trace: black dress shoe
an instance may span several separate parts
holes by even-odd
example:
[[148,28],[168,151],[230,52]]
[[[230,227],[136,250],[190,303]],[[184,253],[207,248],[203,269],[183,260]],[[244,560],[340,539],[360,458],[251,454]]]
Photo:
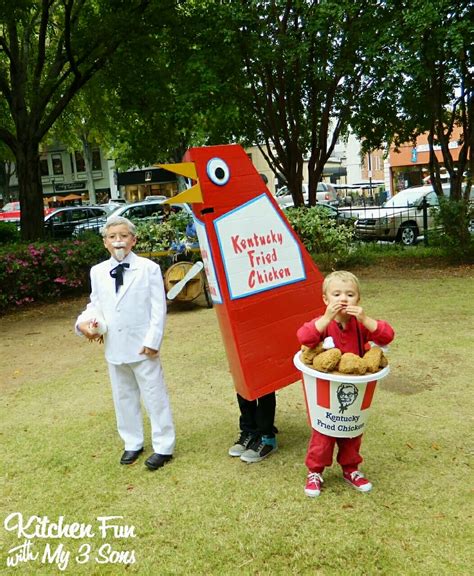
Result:
[[129,465],[134,463],[138,458],[143,451],[143,448],[140,449],[135,451],[125,450],[122,455],[120,462],[120,464],[125,465]]
[[171,460],[173,456],[171,455],[163,455],[156,453],[154,453],[144,462],[148,469],[153,471],[159,468],[164,466],[164,464]]

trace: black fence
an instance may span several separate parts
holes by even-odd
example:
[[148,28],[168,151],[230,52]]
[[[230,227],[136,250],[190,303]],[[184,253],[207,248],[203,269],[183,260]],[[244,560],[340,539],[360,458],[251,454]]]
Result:
[[422,236],[426,245],[430,232],[438,229],[436,214],[439,208],[435,206],[430,206],[424,198],[419,204],[394,207],[387,207],[372,205],[343,207],[339,205],[338,210],[339,220],[353,219],[357,239],[369,241],[378,241],[399,242],[405,245],[414,245]]

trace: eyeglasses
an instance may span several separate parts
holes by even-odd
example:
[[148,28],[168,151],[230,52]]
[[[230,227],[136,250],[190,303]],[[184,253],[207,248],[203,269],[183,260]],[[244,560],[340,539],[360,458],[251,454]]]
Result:
[[124,240],[131,237],[132,235],[129,233],[112,233],[106,235],[106,239],[111,240],[119,239]]

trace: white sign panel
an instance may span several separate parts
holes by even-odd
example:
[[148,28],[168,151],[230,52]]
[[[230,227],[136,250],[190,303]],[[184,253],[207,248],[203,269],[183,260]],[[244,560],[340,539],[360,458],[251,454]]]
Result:
[[216,275],[212,254],[209,243],[204,224],[195,218],[194,217],[195,226],[201,253],[201,255],[208,283],[209,292],[214,303],[222,303],[222,299]]
[[311,369],[302,362],[299,350],[294,357],[294,364],[302,372],[306,404],[311,426],[320,433],[335,437],[355,437],[363,433],[367,422],[377,381],[388,375],[390,371],[389,365],[375,373],[362,375],[328,374]]
[[226,274],[229,291],[231,299],[237,299],[285,285],[301,281],[306,278],[300,247],[288,225],[266,195],[263,194],[217,219],[214,223]]
[[330,409],[319,404],[317,380],[307,374],[303,373],[303,379],[308,410],[312,427],[324,434],[336,437],[354,437],[363,433],[370,412],[369,408],[362,411],[361,406],[365,393],[367,383],[341,383],[330,379],[330,374],[327,381],[322,381],[322,385],[329,385]]

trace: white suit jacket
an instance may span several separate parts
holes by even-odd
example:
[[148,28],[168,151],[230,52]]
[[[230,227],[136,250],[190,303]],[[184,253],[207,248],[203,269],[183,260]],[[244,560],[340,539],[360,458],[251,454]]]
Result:
[[90,302],[87,307],[79,316],[76,322],[76,332],[80,334],[77,328],[78,323],[93,319],[97,312],[103,316],[108,330],[104,335],[105,355],[107,361],[113,364],[131,363],[145,360],[146,356],[139,353],[143,346],[158,350],[162,341],[166,316],[166,299],[160,267],[149,259],[140,257],[132,252],[123,260],[131,265],[124,271],[123,278],[124,283],[116,294],[115,289],[115,279],[110,276],[110,271],[119,263],[112,258],[92,267],[90,272],[91,286]]

